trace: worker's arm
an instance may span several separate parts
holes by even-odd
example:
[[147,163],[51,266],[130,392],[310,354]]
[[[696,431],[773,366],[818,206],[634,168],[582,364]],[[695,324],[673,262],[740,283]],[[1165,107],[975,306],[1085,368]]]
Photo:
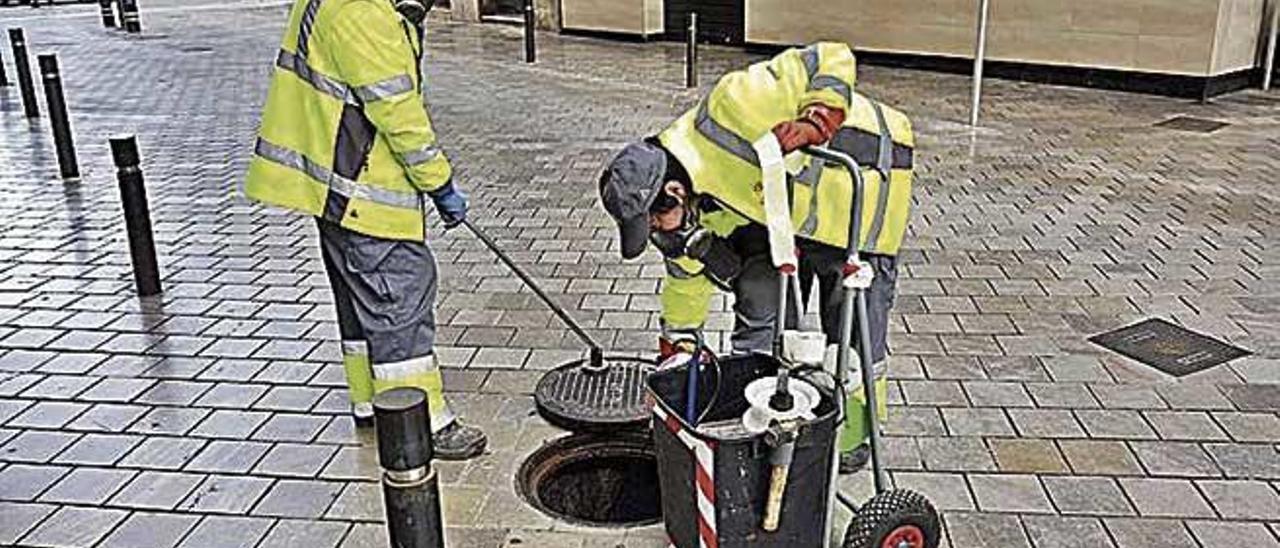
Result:
[[710,299],[715,290],[711,281],[701,273],[702,267],[698,262],[688,258],[666,259],[667,275],[663,282],[660,298],[662,333],[660,344],[664,353],[669,346],[672,350],[691,351],[707,319],[710,306]]
[[806,90],[801,96],[797,106],[799,116],[795,119],[777,125],[773,129],[784,154],[805,146],[823,144],[830,140],[843,123],[851,101],[852,92],[856,79],[856,63],[852,52],[845,43],[821,42],[800,50],[790,50],[782,55],[792,62],[799,62],[805,70]]
[[386,140],[404,168],[410,183],[423,192],[437,191],[450,181],[451,167],[448,160],[439,148],[417,80],[417,56],[409,34],[396,17],[389,17],[385,11],[368,2],[351,2],[333,20],[333,32],[337,42],[333,55],[341,79],[351,86],[367,118]]

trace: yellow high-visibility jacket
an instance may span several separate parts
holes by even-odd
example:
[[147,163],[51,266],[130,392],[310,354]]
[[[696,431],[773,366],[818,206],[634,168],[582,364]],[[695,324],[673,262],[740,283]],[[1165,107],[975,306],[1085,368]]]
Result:
[[[905,235],[911,200],[914,139],[909,119],[900,112],[853,92],[855,64],[851,51],[843,44],[819,43],[804,49],[791,49],[768,61],[725,76],[699,105],[689,111],[658,136],[662,144],[678,159],[689,174],[695,195],[711,195],[725,209],[700,217],[701,225],[722,237],[751,222],[765,224],[760,165],[751,144],[778,124],[797,118],[803,109],[815,103],[846,109],[846,120],[828,146],[851,155],[861,168],[864,180],[859,241],[861,251],[896,255]],[[809,158],[797,175],[791,178],[792,218],[798,236],[844,249],[848,246],[853,199],[853,179],[844,168]],[[702,264],[685,256],[668,261],[661,297],[663,328],[669,331],[685,331],[702,327],[715,286],[701,273]]]
[[423,99],[420,65],[422,46],[420,33],[397,13],[391,3],[383,0],[299,0],[294,4],[276,63],[259,135],[243,191],[251,199],[328,219],[354,231],[377,237],[422,241],[425,237],[425,192],[439,188],[451,179],[451,165],[439,148]]

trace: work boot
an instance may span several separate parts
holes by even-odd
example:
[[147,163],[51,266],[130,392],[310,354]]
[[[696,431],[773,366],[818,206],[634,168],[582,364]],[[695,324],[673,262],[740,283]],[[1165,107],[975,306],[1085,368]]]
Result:
[[868,444],[862,444],[851,451],[840,454],[839,469],[839,474],[851,474],[862,470],[868,463],[870,456],[870,450]]
[[478,428],[462,425],[459,421],[455,421],[433,436],[433,445],[436,457],[442,460],[466,460],[476,457],[483,453],[487,445],[487,436]]

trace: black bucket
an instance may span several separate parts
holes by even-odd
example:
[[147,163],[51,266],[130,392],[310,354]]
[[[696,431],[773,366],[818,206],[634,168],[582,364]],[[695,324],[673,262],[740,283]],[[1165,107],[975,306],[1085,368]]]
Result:
[[[769,447],[763,434],[753,435],[733,426],[749,408],[743,392],[747,385],[757,379],[776,376],[778,362],[768,355],[721,357],[718,368],[706,368],[700,377],[698,415],[705,415],[699,424],[707,428],[692,429],[683,418],[686,407],[687,367],[659,371],[648,378],[648,387],[655,403],[653,432],[665,527],[670,541],[676,548],[697,548],[701,546],[813,548],[823,546],[828,534],[829,491],[838,412],[830,393],[819,389],[822,397],[815,419],[807,422],[800,429],[784,497],[779,530],[765,533],[762,528],[770,480]],[[699,511],[700,499],[708,511]]]

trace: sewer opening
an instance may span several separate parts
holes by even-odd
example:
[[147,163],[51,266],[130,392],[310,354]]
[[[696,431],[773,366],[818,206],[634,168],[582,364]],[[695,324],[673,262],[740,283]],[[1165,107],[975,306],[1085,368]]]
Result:
[[556,518],[582,525],[617,527],[645,525],[658,522],[661,518],[661,504],[656,458],[649,438],[639,433],[609,436],[573,435],[554,440],[531,455],[521,468],[517,481],[520,494],[534,507]]

